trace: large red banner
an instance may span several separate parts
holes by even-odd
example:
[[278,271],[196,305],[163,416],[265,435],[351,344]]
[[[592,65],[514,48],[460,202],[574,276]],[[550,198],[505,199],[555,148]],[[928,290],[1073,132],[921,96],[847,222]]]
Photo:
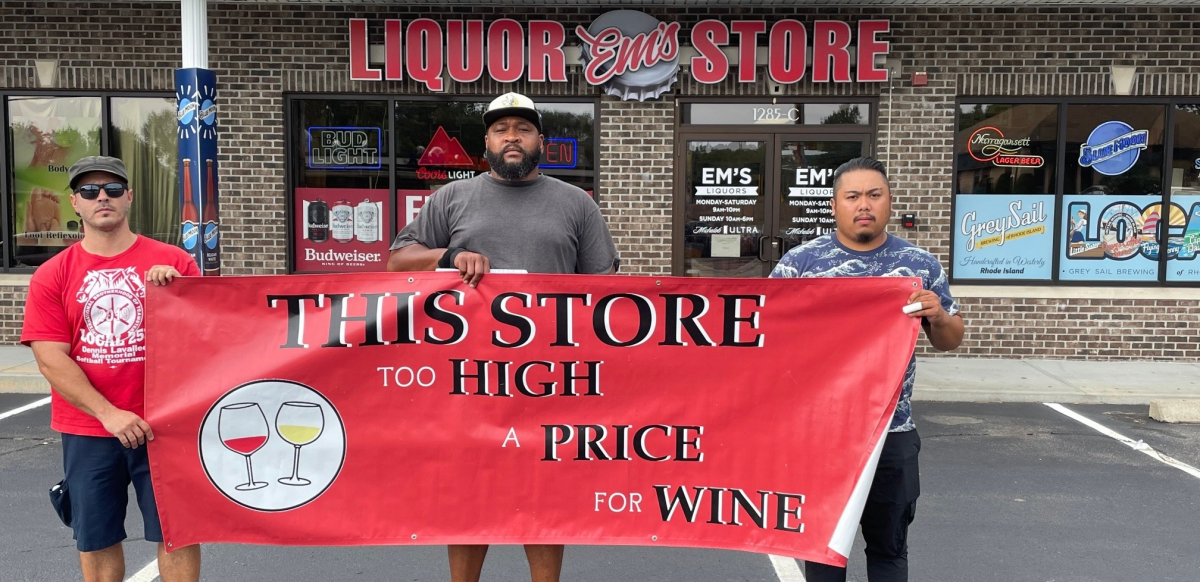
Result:
[[149,453],[165,538],[173,547],[200,542],[318,545],[384,544],[547,543],[709,547],[769,553],[844,565],[874,466],[917,335],[918,322],[900,311],[919,281],[905,278],[727,280],[609,276],[489,275],[471,289],[453,272],[185,279],[147,290],[147,417],[156,434]]

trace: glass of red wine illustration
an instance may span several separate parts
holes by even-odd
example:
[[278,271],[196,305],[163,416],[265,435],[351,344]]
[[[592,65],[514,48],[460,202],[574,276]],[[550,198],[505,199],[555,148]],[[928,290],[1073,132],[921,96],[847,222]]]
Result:
[[289,477],[278,478],[278,483],[295,486],[309,485],[312,481],[298,476],[300,448],[317,440],[324,428],[324,415],[320,405],[314,403],[298,401],[289,401],[283,403],[277,415],[276,424],[277,431],[281,438],[295,447],[293,474]]
[[218,429],[220,438],[226,448],[245,457],[248,476],[248,481],[235,487],[239,491],[249,491],[266,487],[268,483],[254,481],[250,456],[266,443],[269,432],[269,425],[258,403],[234,403],[220,408]]

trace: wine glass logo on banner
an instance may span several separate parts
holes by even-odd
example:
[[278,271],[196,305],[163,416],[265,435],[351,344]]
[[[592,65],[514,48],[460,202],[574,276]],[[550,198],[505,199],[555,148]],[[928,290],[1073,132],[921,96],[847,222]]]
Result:
[[199,447],[201,462],[210,481],[223,495],[242,506],[263,511],[284,511],[300,507],[314,500],[330,487],[345,463],[346,437],[341,417],[330,401],[317,391],[300,383],[284,380],[258,380],[241,385],[229,391],[214,403],[206,415],[199,432]]

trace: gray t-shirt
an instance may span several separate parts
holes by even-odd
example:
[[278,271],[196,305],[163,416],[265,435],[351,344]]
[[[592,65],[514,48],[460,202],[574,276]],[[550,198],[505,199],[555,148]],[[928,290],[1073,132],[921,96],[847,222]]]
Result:
[[487,256],[493,269],[523,269],[531,273],[588,274],[605,273],[618,263],[616,250],[610,233],[595,202],[581,189],[544,174],[531,181],[511,182],[495,179],[487,173],[472,178],[451,183],[432,194],[415,219],[400,232],[391,246],[392,250],[418,243],[430,248],[461,248]]

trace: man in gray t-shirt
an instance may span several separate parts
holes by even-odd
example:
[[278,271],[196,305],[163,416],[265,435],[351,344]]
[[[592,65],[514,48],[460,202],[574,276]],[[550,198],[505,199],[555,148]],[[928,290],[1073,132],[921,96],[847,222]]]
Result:
[[417,271],[455,267],[472,287],[490,268],[521,269],[534,273],[597,274],[614,272],[618,262],[612,238],[595,202],[583,190],[537,172],[542,151],[541,118],[531,99],[511,92],[494,100],[484,115],[486,156],[491,168],[489,173],[449,184],[432,195],[414,221],[401,231],[392,245],[388,271]]
[[[612,237],[595,203],[583,190],[537,172],[543,146],[541,115],[528,97],[510,92],[493,100],[484,114],[486,158],[491,168],[489,173],[446,185],[430,197],[414,221],[403,229],[392,244],[387,271],[429,271],[438,268],[457,268],[464,282],[474,287],[491,268],[520,269],[533,273],[580,274],[614,273],[619,263]],[[564,549],[562,545],[525,545],[532,582],[559,582]],[[488,545],[458,545],[449,547],[451,582],[478,582]]]

